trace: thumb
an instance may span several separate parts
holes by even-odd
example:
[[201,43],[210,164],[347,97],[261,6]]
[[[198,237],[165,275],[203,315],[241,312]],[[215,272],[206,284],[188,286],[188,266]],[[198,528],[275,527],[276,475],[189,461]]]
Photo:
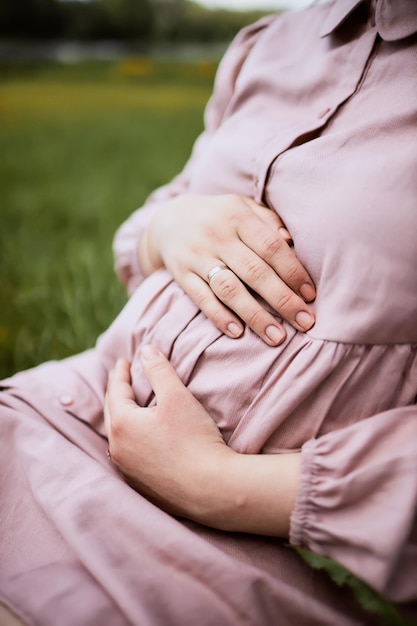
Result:
[[161,398],[165,395],[176,393],[181,388],[185,389],[184,385],[167,359],[158,349],[151,345],[145,345],[141,351],[141,359],[144,372],[157,398]]

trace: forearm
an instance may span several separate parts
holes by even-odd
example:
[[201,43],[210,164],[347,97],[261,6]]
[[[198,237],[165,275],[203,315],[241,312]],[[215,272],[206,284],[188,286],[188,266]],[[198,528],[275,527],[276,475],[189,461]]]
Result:
[[204,524],[227,531],[242,532],[288,538],[291,515],[294,507],[297,494],[301,463],[301,453],[283,454],[253,455],[239,454],[228,449],[222,464],[215,458],[210,471],[211,479],[207,481],[207,488],[203,491],[192,509],[190,517]]

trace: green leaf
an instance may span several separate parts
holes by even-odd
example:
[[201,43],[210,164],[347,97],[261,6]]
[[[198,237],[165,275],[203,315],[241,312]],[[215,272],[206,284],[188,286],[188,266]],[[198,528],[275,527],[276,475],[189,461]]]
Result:
[[354,596],[362,608],[366,611],[373,614],[379,615],[382,619],[381,623],[385,626],[413,626],[412,622],[404,619],[398,612],[395,607],[374,590],[361,580],[355,576],[340,564],[327,557],[317,554],[306,549],[297,547],[295,550],[310,567],[316,570],[321,570],[326,572],[334,583],[341,587],[346,585],[350,588]]

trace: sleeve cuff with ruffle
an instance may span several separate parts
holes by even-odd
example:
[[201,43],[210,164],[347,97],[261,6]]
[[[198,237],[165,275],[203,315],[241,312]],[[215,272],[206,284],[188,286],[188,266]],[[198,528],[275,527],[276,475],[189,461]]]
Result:
[[375,589],[395,602],[417,601],[417,407],[411,406],[387,411],[305,443],[302,449],[302,462],[299,488],[290,526],[290,544],[302,546],[335,560]]

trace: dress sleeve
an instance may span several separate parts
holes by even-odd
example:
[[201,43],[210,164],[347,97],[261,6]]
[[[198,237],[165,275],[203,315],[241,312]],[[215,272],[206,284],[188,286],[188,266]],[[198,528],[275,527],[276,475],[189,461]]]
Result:
[[302,449],[302,469],[300,487],[291,522],[290,542],[294,545],[302,546],[337,561],[389,600],[396,603],[416,602],[417,596],[417,406],[412,406],[388,411],[306,443]]
[[206,107],[204,119],[204,131],[196,141],[189,160],[181,173],[168,184],[158,189],[151,194],[142,208],[138,209],[120,226],[115,235],[113,243],[113,248],[115,260],[115,269],[123,284],[127,287],[130,296],[144,278],[138,261],[137,248],[139,240],[156,210],[159,204],[188,191],[190,179],[200,155],[204,150],[212,135],[221,123],[229,102],[233,94],[235,82],[241,68],[249,52],[260,34],[276,16],[271,15],[244,29],[238,34],[221,61],[216,75],[213,94]]

